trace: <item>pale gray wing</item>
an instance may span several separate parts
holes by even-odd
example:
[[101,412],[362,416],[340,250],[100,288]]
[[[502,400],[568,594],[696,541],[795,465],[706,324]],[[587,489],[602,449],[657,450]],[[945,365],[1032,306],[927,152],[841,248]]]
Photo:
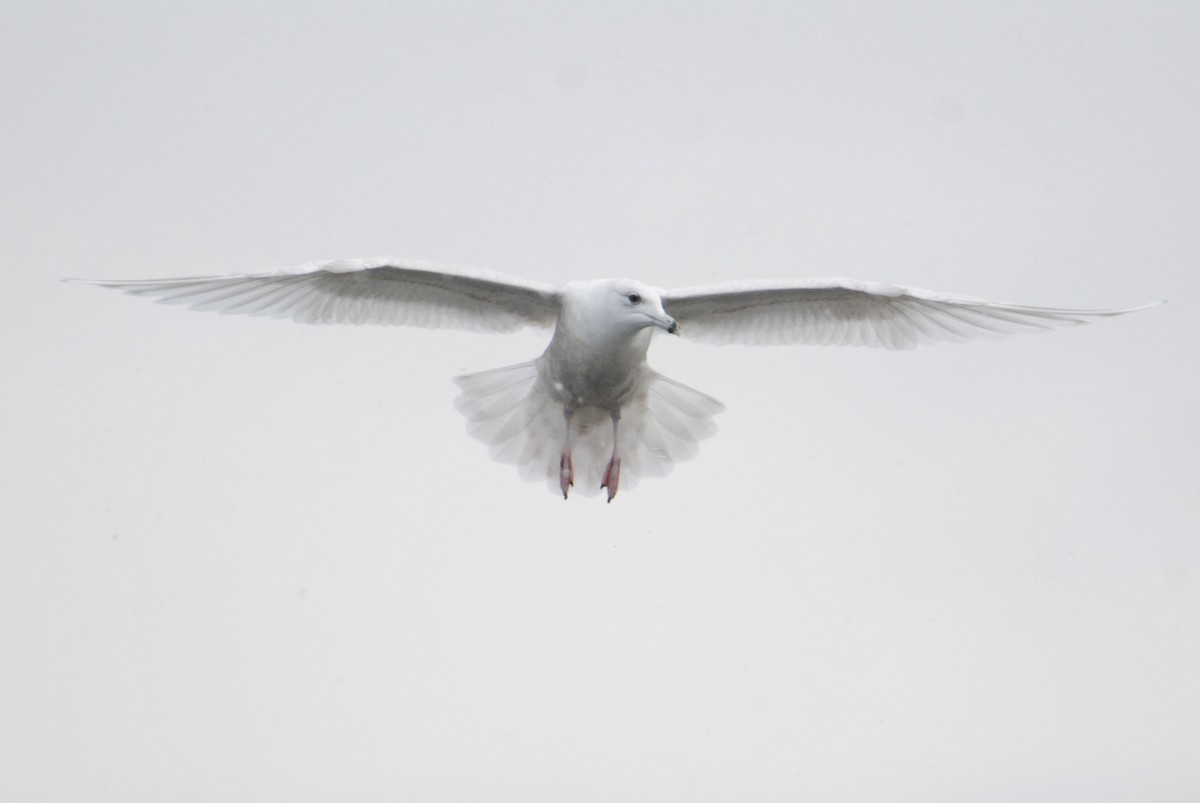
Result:
[[294,319],[306,323],[384,324],[494,332],[512,331],[525,326],[552,326],[559,310],[559,290],[554,286],[485,270],[389,259],[370,259],[307,263],[303,265],[255,273],[202,277],[141,280],[72,280],[118,289],[130,294],[155,298],[161,303],[178,304],[194,309]]
[[926,342],[957,341],[1083,323],[1091,318],[1118,315],[1163,303],[1118,310],[1080,310],[1016,305],[904,287],[845,279],[819,279],[815,280],[734,282],[662,292],[663,308],[678,321],[681,336],[714,343],[773,344],[858,345],[906,350]]

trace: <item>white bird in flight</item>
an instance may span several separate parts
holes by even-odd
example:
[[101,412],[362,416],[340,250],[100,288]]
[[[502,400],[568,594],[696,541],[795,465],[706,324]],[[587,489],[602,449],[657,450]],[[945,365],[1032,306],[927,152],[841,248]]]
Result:
[[384,324],[508,333],[525,326],[554,328],[545,352],[533,361],[455,378],[461,390],[455,406],[467,417],[469,433],[487,445],[494,460],[515,464],[524,479],[543,479],[566,499],[573,486],[588,495],[604,490],[610,503],[622,484],[630,488],[638,476],[666,475],[674,462],[694,457],[700,440],[716,432],[711,418],[724,408],[716,399],[663,376],[647,366],[646,355],[653,331],[659,330],[708,343],[856,345],[906,350],[927,342],[956,341],[1077,323],[1155,306],[1159,302],[1122,310],[1083,310],[1024,306],[858,280],[737,281],[666,291],[627,278],[583,281],[557,286],[484,270],[391,259],[318,262],[255,273],[186,278],[82,281],[201,310],[287,318],[306,323]]

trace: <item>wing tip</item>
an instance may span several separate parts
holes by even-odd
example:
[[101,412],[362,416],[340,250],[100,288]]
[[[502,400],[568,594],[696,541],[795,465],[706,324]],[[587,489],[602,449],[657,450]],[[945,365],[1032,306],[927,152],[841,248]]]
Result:
[[1125,312],[1133,312],[1140,311],[1165,305],[1168,303],[1168,299],[1163,298],[1151,301],[1142,305],[1125,310]]
[[59,279],[61,283],[93,286],[105,288],[121,289],[135,282],[128,280],[117,280],[95,279],[76,277],[64,277]]

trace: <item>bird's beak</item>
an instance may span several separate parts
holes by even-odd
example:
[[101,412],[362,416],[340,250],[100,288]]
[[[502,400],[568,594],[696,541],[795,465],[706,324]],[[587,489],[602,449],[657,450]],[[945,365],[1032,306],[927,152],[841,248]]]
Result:
[[679,330],[679,326],[675,319],[664,313],[660,315],[656,315],[651,318],[654,324],[664,329],[670,334],[677,334]]

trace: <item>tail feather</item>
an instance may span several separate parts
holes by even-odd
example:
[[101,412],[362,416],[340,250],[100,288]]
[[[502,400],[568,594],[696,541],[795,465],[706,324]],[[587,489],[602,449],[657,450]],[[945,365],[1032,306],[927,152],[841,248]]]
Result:
[[[468,433],[488,446],[490,455],[497,461],[516,465],[523,480],[543,480],[554,493],[559,493],[559,462],[566,433],[562,402],[540,377],[537,361],[456,377],[461,392],[454,405],[467,419]],[[618,430],[622,491],[634,487],[639,476],[664,476],[675,463],[696,456],[700,441],[717,431],[712,417],[724,409],[718,400],[646,368],[638,391],[622,405]],[[597,408],[580,408],[573,413],[571,438],[576,491],[585,495],[597,494],[612,448],[612,428],[608,411]]]

